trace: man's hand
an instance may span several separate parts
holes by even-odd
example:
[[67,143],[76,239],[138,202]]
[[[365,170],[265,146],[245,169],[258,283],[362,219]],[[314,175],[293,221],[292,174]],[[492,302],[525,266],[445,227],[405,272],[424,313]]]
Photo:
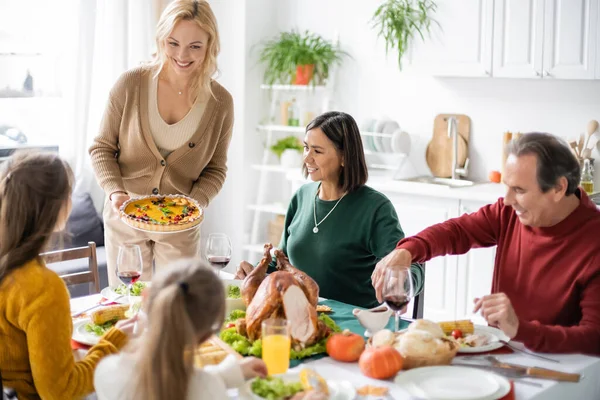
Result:
[[236,273],[234,279],[243,279],[254,269],[253,265],[245,261],[242,261],[238,267],[236,271]]
[[121,205],[126,201],[130,199],[130,196],[123,192],[116,192],[111,194],[110,199],[112,205],[114,210],[117,212],[119,212]]
[[376,291],[376,298],[381,304],[382,300],[382,292],[384,284],[385,273],[388,267],[407,267],[409,268],[412,262],[412,255],[408,250],[402,249],[395,249],[380,261],[377,264],[371,276],[372,284]]
[[474,313],[480,310],[482,315],[490,325],[498,327],[500,329],[511,339],[515,337],[518,331],[519,325],[519,320],[509,298],[503,293],[497,293],[495,294],[487,295],[481,298],[476,298],[474,301],[475,305],[474,309]]

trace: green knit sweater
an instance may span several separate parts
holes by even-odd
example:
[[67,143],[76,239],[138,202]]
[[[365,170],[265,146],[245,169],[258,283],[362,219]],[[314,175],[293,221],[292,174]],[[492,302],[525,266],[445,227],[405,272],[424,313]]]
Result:
[[[317,233],[313,233],[315,204],[317,222],[321,221],[333,208],[338,201],[325,201],[316,197],[319,182],[305,184],[295,193],[290,202],[287,212],[281,241],[279,246],[289,258],[292,265],[305,272],[316,281],[320,289],[319,296],[358,306],[369,308],[378,305],[371,282],[371,275],[377,262],[394,250],[397,244],[404,236],[395,210],[389,198],[366,185],[346,195],[324,221],[319,224]],[[421,290],[424,274],[422,267],[418,263],[411,266],[415,291],[415,295]],[[275,271],[275,260],[269,268],[269,272]]]

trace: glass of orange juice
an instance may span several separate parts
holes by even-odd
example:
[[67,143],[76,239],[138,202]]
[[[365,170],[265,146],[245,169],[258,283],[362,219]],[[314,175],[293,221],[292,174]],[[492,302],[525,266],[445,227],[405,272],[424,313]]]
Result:
[[282,319],[267,319],[262,322],[262,358],[267,367],[269,375],[281,374],[287,372],[289,365],[290,352],[291,348],[290,326],[289,321]]

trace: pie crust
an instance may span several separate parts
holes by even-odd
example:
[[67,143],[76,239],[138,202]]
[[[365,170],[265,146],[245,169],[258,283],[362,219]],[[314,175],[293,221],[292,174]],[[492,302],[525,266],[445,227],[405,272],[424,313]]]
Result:
[[120,219],[127,224],[137,229],[153,232],[174,232],[186,230],[197,226],[203,219],[203,210],[195,200],[189,197],[182,195],[149,195],[130,199],[123,204],[120,209]]

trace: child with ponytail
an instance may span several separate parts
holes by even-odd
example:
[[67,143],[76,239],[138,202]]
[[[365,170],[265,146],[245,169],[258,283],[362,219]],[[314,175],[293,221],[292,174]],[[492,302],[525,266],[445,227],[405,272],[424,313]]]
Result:
[[93,376],[95,366],[102,357],[117,352],[127,341],[126,333],[132,330],[133,324],[130,320],[119,325],[122,329],[113,328],[102,337],[99,343],[90,350],[82,361],[75,363],[70,342],[73,327],[70,312],[69,294],[63,281],[57,274],[46,267],[39,254],[45,251],[53,233],[64,229],[70,211],[73,176],[70,167],[55,154],[28,152],[14,155],[0,166],[0,369],[3,386],[15,389],[19,400],[37,399],[54,400],[76,399],[93,392]]
[[193,368],[193,349],[205,341],[219,330],[223,324],[225,311],[225,295],[223,285],[211,267],[199,260],[187,259],[179,262],[160,272],[153,280],[144,306],[147,313],[146,331],[120,354],[108,357],[99,364],[95,374],[96,393],[99,400],[132,400],[136,399],[153,400],[176,399],[225,399],[227,388],[242,386],[246,379],[265,376],[267,372],[264,361],[254,358],[246,358],[238,362],[233,356],[229,356],[218,366],[201,369]]

